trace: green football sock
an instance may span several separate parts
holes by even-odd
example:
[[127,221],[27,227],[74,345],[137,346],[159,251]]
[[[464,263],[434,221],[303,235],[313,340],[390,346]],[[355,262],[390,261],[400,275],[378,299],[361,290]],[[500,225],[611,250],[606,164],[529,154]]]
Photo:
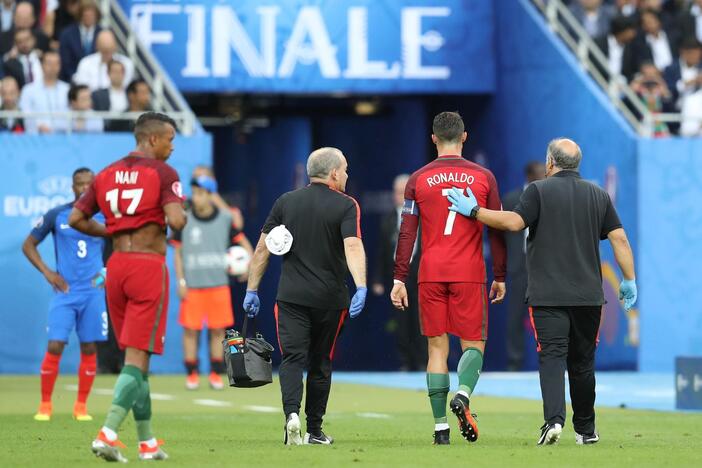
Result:
[[483,363],[483,355],[481,351],[475,348],[467,348],[464,352],[458,364],[457,371],[459,383],[459,390],[465,391],[470,396],[474,390],[478,381]]
[[449,374],[445,374],[427,373],[427,381],[428,393],[434,419],[436,424],[447,423],[446,408],[447,397],[450,385]]
[[116,432],[134,404],[138,396],[143,380],[142,371],[135,366],[125,364],[115,384],[112,404],[108,412],[104,426]]
[[148,379],[148,374],[144,374],[141,387],[140,387],[138,396],[133,407],[133,414],[136,424],[138,437],[139,441],[146,441],[153,438],[153,434],[151,428],[151,406],[150,387]]

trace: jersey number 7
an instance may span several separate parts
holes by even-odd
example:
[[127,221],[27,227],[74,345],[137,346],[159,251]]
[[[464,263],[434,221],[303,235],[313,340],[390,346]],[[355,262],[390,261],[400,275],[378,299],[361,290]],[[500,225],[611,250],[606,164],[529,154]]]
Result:
[[141,200],[144,190],[143,188],[122,190],[120,195],[120,189],[115,188],[105,193],[106,200],[109,201],[110,209],[116,218],[121,218],[122,214],[119,209],[119,205],[118,203],[119,199],[131,200],[131,201],[127,208],[126,213],[128,215],[134,215]]
[[[456,217],[456,212],[450,211],[449,209],[444,231],[443,235],[451,235]],[[442,196],[447,198],[452,189],[442,189]]]

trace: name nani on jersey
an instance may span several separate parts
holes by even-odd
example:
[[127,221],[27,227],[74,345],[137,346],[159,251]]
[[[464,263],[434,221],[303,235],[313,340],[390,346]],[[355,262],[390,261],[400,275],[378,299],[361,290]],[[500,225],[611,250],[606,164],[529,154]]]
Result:
[[139,171],[115,171],[115,183],[120,184],[136,184],[138,179]]
[[425,178],[429,187],[443,183],[447,183],[451,182],[456,183],[465,183],[471,186],[475,180],[474,176],[466,173],[454,172],[441,172]]

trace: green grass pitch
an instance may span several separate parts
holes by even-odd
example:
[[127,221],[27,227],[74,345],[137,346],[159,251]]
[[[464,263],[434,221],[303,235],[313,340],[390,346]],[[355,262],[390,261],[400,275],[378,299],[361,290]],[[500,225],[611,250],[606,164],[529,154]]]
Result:
[[[702,466],[702,414],[686,414],[615,409],[598,409],[598,427],[603,440],[594,446],[575,446],[571,425],[567,424],[559,446],[539,447],[535,445],[541,423],[541,404],[537,401],[475,397],[472,406],[479,416],[480,440],[470,445],[460,437],[453,416],[449,413],[452,435],[451,446],[432,447],[433,422],[425,392],[334,383],[324,430],[335,438],[335,445],[286,447],[282,443],[283,418],[280,412],[280,396],[278,382],[258,389],[227,389],[218,392],[205,388],[193,392],[185,391],[183,376],[156,376],[150,379],[152,391],[156,394],[153,404],[155,434],[166,441],[164,448],[169,454],[168,466],[334,467],[347,466],[491,466],[585,466],[592,467],[613,466],[630,468],[644,466]],[[54,417],[49,423],[34,422],[32,418],[39,400],[39,377],[0,377],[0,467],[29,466],[94,466],[106,464],[90,453],[90,443],[101,424],[111,399],[110,393],[115,377],[98,376],[89,402],[94,422],[78,423],[71,419],[76,380],[72,375],[59,377],[54,396]],[[130,415],[119,435],[127,447],[124,453],[131,462],[137,462],[135,427]]]

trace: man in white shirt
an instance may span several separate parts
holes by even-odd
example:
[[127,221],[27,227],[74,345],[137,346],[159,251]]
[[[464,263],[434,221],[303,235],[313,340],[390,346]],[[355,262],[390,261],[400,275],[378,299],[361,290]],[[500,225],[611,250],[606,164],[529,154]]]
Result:
[[689,37],[683,41],[680,47],[680,59],[672,63],[664,72],[664,76],[669,89],[673,92],[673,96],[676,103],[676,107],[679,111],[682,106],[682,100],[686,97],[696,92],[702,85],[702,45],[693,37]]
[[110,87],[94,91],[92,95],[93,109],[99,111],[113,111],[122,112],[126,110],[128,106],[128,102],[127,95],[124,88],[124,79],[125,69],[123,64],[118,61],[114,60],[108,63],[108,74],[110,81]]
[[682,99],[682,124],[680,127],[680,135],[690,137],[697,137],[702,136],[702,89]]
[[2,0],[0,3],[0,32],[8,31],[12,28],[13,24],[13,17],[16,4],[16,0]]
[[[19,106],[23,112],[64,112],[68,110],[68,98],[69,84],[58,80],[60,68],[60,58],[58,52],[51,50],[44,52],[42,62],[43,80],[35,81],[25,86],[22,90]],[[25,130],[29,133],[48,133],[67,130],[68,121],[64,118],[49,117],[25,118]]]
[[124,65],[125,71],[124,82],[128,83],[132,80],[134,72],[134,66],[131,60],[122,54],[116,53],[117,47],[117,43],[114,35],[111,31],[103,30],[97,35],[96,46],[97,52],[84,57],[80,62],[72,81],[77,84],[85,84],[93,91],[109,87],[110,81],[108,74],[107,66],[110,61],[115,60],[120,62]]
[[602,36],[595,41],[607,58],[608,60],[607,69],[600,69],[600,73],[605,77],[624,77],[627,81],[631,80],[638,69],[637,59],[635,52],[634,41],[637,35],[637,24],[635,20],[630,17],[618,16],[611,21],[610,32],[607,36]]
[[698,90],[698,91],[687,96],[682,99],[681,111],[682,115],[682,121],[680,134],[683,136],[692,137],[697,137],[702,136],[702,90]]
[[673,63],[674,58],[670,40],[667,34],[662,28],[661,20],[656,12],[651,10],[644,10],[641,14],[641,25],[643,33],[645,47],[648,47],[652,59],[657,68],[662,71]]
[[103,120],[92,115],[93,115],[91,94],[89,88],[85,85],[72,85],[68,94],[69,104],[72,111],[80,112],[81,114],[73,118],[71,127],[73,132],[102,132],[104,127]]
[[35,48],[36,41],[30,29],[26,28],[15,30],[15,46],[4,57],[4,65],[5,74],[15,78],[20,88],[27,84],[36,80],[41,81],[43,76],[41,64],[38,51]]
[[693,0],[691,5],[688,11],[681,16],[681,27],[684,37],[695,37],[698,41],[702,42],[702,0]]

